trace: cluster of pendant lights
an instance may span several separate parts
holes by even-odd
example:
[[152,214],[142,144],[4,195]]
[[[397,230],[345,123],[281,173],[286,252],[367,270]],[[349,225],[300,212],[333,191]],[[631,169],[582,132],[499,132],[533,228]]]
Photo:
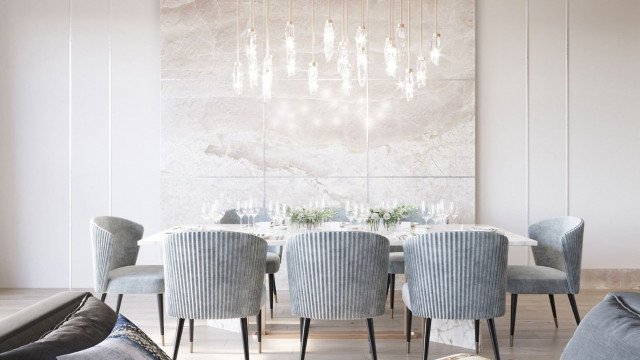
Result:
[[[426,86],[427,72],[427,65],[422,49],[423,0],[420,0],[420,48],[416,63],[416,72],[411,68],[410,33],[411,17],[410,0],[407,0],[407,27],[404,23],[403,0],[400,0],[400,20],[394,30],[395,8],[395,0],[387,0],[389,4],[389,33],[386,39],[384,49],[385,73],[395,79],[401,62],[406,60],[404,79],[398,82],[408,102],[414,98],[415,87],[422,88]],[[335,54],[337,68],[341,78],[341,90],[347,96],[351,94],[352,68],[349,59],[348,18],[348,6],[342,1],[342,20],[341,39],[334,55],[335,33],[331,9],[331,0],[327,0],[328,16],[325,23],[323,37],[323,49],[325,60],[331,62]],[[365,0],[361,0],[361,13],[360,24],[355,32],[356,77],[360,86],[365,86],[368,74],[367,33],[364,20]],[[248,64],[248,83],[251,88],[257,88],[260,76],[258,67],[256,30],[254,26],[255,12],[254,0],[250,2],[250,20],[247,34],[245,51]],[[269,19],[270,13],[269,0],[264,0],[265,12],[265,56],[262,63],[261,83],[263,100],[268,103],[272,98],[273,65],[269,42]],[[292,15],[292,0],[289,0],[288,20],[285,26],[286,67],[288,76],[294,76],[296,72],[295,26]],[[316,0],[312,0],[312,46],[311,59],[307,72],[309,93],[314,96],[318,90],[318,66],[315,59],[315,32]],[[236,94],[241,94],[244,86],[244,70],[240,58],[240,0],[237,0],[237,57],[233,71],[233,87]],[[435,0],[435,27],[430,46],[430,59],[433,64],[439,65],[441,51],[440,36],[438,32],[437,1]]]

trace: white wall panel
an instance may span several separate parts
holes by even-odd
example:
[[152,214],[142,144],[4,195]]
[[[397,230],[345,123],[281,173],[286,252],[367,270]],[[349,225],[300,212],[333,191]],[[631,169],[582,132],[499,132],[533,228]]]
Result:
[[637,225],[640,214],[640,94],[640,24],[640,2],[633,0],[621,0],[609,1],[586,0],[571,2],[570,15],[570,167],[570,213],[584,217],[586,224],[584,251],[584,263],[591,268],[640,268],[640,243],[638,239]]
[[71,57],[72,61],[71,143],[72,197],[72,270],[74,287],[88,287],[93,283],[92,272],[91,246],[89,232],[89,219],[95,216],[108,214],[109,204],[108,182],[109,140],[108,134],[109,116],[109,2],[101,0],[84,0],[72,2],[72,19],[71,23],[72,39]]
[[[525,111],[526,107],[526,9],[524,0],[506,0],[502,1],[477,1],[477,187],[477,222],[488,223],[522,233],[526,230],[526,123]],[[510,254],[510,262],[523,262],[527,255],[522,249],[512,248]]]
[[[160,185],[161,151],[160,92],[160,38],[159,17],[160,5],[158,0],[131,1],[121,0],[113,0],[112,12],[112,147],[113,215],[129,218],[144,225],[146,234],[160,231]],[[139,258],[139,263],[157,263],[161,261],[159,247],[142,248]]]
[[69,265],[68,251],[69,225],[69,175],[68,130],[69,41],[68,2],[56,0],[29,0],[21,1],[1,0],[0,6],[0,100],[0,287],[62,287],[68,285]]

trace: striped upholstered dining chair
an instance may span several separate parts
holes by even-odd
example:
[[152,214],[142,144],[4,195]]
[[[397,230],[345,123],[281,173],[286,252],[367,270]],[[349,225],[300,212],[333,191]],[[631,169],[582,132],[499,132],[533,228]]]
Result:
[[311,319],[328,320],[346,320],[367,319],[370,349],[373,360],[377,359],[373,321],[374,317],[383,315],[385,306],[385,292],[389,246],[389,241],[384,237],[373,233],[352,231],[328,231],[298,234],[287,241],[287,268],[288,272],[292,315],[300,317],[301,325],[301,360],[304,360]]
[[178,318],[178,322],[174,347],[173,360],[177,357],[185,319],[190,319],[190,351],[193,352],[193,319],[240,319],[244,352],[244,358],[249,360],[248,343],[248,328],[247,317],[256,316],[259,347],[261,340],[261,307],[263,303],[264,287],[263,283],[267,242],[255,235],[226,231],[187,231],[170,234],[164,245],[167,311],[170,316]]
[[530,225],[528,231],[530,238],[538,241],[538,245],[532,248],[535,264],[531,266],[519,265],[509,265],[507,273],[507,290],[511,296],[510,346],[513,347],[518,294],[548,294],[556,328],[558,327],[554,294],[567,294],[577,324],[579,325],[580,318],[575,298],[575,294],[579,293],[584,224],[583,219],[576,217],[561,217],[546,220]]
[[475,320],[476,352],[478,351],[479,335],[479,322],[482,318],[487,320],[496,359],[500,359],[495,327],[494,318],[503,316],[505,311],[506,279],[508,240],[505,236],[492,232],[468,231],[453,231],[447,232],[423,234],[409,239],[404,244],[407,283],[402,286],[402,297],[407,308],[406,329],[407,352],[410,348],[411,320],[413,314],[425,319],[423,338],[423,359],[427,359],[432,319]]
[[131,221],[116,217],[103,216],[90,219],[90,230],[92,245],[94,280],[95,291],[101,295],[101,301],[105,301],[107,293],[118,294],[116,312],[120,310],[123,294],[157,294],[161,339],[161,344],[164,345],[164,311],[163,304],[164,282],[163,265],[136,265],[137,256],[139,248],[136,242],[143,237],[143,226]]
[[[283,247],[279,245],[268,245],[267,249],[266,266],[265,272],[268,276],[269,304],[270,318],[273,318],[273,309],[274,297],[277,304],[277,293],[275,275],[279,270],[281,263],[281,259],[283,251]],[[241,219],[236,213],[235,209],[231,209],[226,211],[223,217],[220,221],[221,224],[232,224],[249,223],[249,218],[245,219]],[[256,217],[255,222],[266,221],[271,221],[266,212],[265,209],[261,209],[260,213]]]

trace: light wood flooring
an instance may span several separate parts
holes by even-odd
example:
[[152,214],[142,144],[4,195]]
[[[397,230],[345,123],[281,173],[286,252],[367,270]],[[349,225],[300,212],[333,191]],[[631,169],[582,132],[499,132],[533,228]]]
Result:
[[[547,295],[521,295],[518,300],[518,311],[514,348],[509,348],[509,300],[505,316],[495,320],[502,359],[527,359],[531,360],[558,359],[576,327],[567,297],[558,295],[556,301],[560,328],[555,329]],[[366,323],[362,321],[342,321],[338,322],[312,321],[306,359],[370,359],[366,337]],[[274,319],[267,319],[267,329],[272,335],[263,336],[262,354],[258,354],[255,337],[250,340],[251,359],[297,359],[299,355],[298,329],[299,319],[291,317],[287,292],[279,291],[279,302],[274,307]],[[211,359],[243,359],[240,334],[207,327],[205,321],[196,321],[194,353],[189,353],[187,324],[183,335],[179,358],[184,360]],[[422,351],[421,339],[412,339],[412,353],[407,355],[404,341],[402,337],[404,309],[399,290],[395,298],[395,316],[392,320],[388,309],[385,315],[374,320],[379,359],[420,359]],[[154,295],[125,295],[120,312],[139,326],[156,342],[160,340],[156,299]],[[4,317],[62,290],[58,289],[0,289],[0,318]],[[585,290],[575,297],[582,317],[606,295],[607,290]],[[453,354],[472,351],[431,342],[429,359],[436,359]],[[173,318],[165,317],[166,353],[172,354],[176,322]],[[483,342],[480,355],[493,359],[486,321],[481,323]],[[115,308],[116,295],[107,297],[107,303]],[[422,322],[414,317],[414,330],[419,332]],[[339,339],[328,339],[328,333],[340,333]],[[255,331],[255,319],[251,319],[250,332]]]

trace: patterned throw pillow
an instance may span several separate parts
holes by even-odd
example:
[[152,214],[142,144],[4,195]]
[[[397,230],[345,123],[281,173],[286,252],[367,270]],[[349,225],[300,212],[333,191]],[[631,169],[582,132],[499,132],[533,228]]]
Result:
[[78,352],[57,357],[60,360],[77,360],[81,359],[104,360],[171,360],[162,349],[157,346],[144,332],[122,315],[119,315],[116,323],[110,335],[103,341],[94,347]]

